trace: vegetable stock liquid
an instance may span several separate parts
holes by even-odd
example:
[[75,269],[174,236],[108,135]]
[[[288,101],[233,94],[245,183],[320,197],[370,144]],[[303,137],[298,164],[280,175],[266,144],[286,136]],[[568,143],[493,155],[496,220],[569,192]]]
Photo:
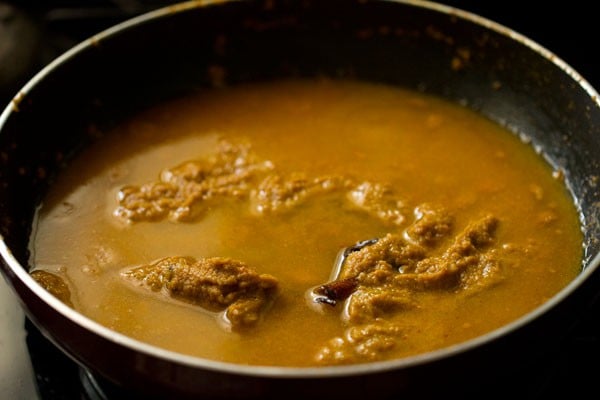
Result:
[[[471,339],[509,323],[547,301],[581,272],[582,236],[576,207],[560,176],[532,148],[504,128],[466,108],[423,94],[378,84],[329,80],[306,80],[263,83],[211,90],[158,106],[127,121],[84,152],[62,172],[38,211],[32,239],[32,266],[60,277],[68,287],[73,308],[104,326],[139,340],[176,352],[228,362],[256,365],[307,366],[373,361],[415,355]],[[369,238],[382,238],[389,232],[403,233],[418,217],[422,204],[440,205],[453,219],[452,231],[427,250],[434,259],[447,257],[444,252],[466,226],[483,215],[491,215],[498,221],[492,244],[480,251],[494,256],[495,276],[488,284],[486,271],[478,272],[477,289],[449,285],[411,293],[411,307],[372,306],[373,321],[351,324],[342,305],[315,304],[306,293],[332,279],[333,264],[340,249]],[[382,186],[394,207],[361,209],[359,203],[348,200],[356,190],[327,190],[298,199],[293,205],[260,213],[246,195],[217,197],[195,205],[193,218],[178,221],[170,217],[127,221],[117,216],[119,193],[125,187],[159,181],[162,172],[187,161],[209,159],[222,142],[245,143],[255,158],[282,177],[300,173],[307,179],[330,176]],[[270,274],[278,280],[280,290],[255,326],[238,332],[224,327],[218,313],[123,280],[122,271],[171,256],[226,257],[242,261],[259,273]],[[349,327],[363,327],[373,323],[391,323],[397,329],[393,340],[374,345],[349,333]],[[349,344],[349,356],[335,359],[336,346]],[[322,358],[324,345],[332,358]],[[365,347],[375,352],[360,353]]]

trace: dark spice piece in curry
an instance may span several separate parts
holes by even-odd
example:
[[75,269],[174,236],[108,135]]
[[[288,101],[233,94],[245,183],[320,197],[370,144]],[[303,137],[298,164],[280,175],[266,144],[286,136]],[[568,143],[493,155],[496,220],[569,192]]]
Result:
[[332,306],[336,305],[338,301],[342,301],[346,299],[354,292],[358,285],[357,281],[354,277],[333,281],[320,286],[313,290],[316,295],[315,301],[319,303],[327,304]]

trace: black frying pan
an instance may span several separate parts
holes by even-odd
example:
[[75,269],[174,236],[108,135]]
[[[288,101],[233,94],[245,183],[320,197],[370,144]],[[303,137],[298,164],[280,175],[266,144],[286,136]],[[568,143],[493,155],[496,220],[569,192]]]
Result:
[[[0,117],[0,204],[2,271],[33,323],[60,349],[97,376],[144,395],[177,398],[274,398],[297,395],[325,398],[354,398],[358,395],[380,398],[416,395],[427,397],[448,393],[463,395],[500,386],[514,374],[523,374],[556,345],[589,301],[590,288],[598,287],[600,235],[597,179],[600,160],[600,107],[595,90],[569,66],[532,41],[480,17],[435,4],[412,1],[378,1],[332,0],[278,1],[254,1],[195,2],[164,9],[124,23],[81,44],[44,69],[22,89]],[[215,85],[214,66],[226,71],[226,84],[290,77],[324,76],[368,80],[407,87],[460,102],[507,126],[517,134],[526,134],[554,166],[563,170],[581,213],[585,239],[584,269],[576,280],[544,305],[506,327],[455,347],[407,359],[363,365],[325,368],[273,368],[240,366],[178,355],[139,343],[100,326],[63,305],[38,286],[28,275],[29,243],[33,213],[54,178],[79,150],[132,113],[164,100]],[[225,36],[225,50],[214,44]]]

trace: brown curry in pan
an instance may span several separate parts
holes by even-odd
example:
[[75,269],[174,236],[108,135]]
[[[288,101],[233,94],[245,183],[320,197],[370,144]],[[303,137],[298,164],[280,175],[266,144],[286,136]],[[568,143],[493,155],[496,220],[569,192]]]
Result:
[[[329,80],[276,82],[217,89],[164,104],[132,118],[87,150],[61,175],[37,214],[32,244],[33,275],[45,287],[81,313],[114,330],[153,345],[195,356],[241,364],[287,366],[326,366],[400,358],[446,347],[478,336],[509,323],[548,300],[576,276],[581,269],[582,237],[576,206],[561,177],[531,146],[511,132],[466,108],[418,93],[376,84]],[[348,249],[341,263],[338,257],[343,249]]]

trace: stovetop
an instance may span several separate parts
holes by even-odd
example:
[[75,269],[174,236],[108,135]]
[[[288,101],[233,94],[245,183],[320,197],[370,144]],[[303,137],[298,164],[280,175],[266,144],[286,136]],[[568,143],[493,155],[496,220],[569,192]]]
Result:
[[[176,2],[163,0],[34,0],[6,1],[0,0],[0,110],[29,78],[50,61],[82,40],[106,28],[131,17]],[[18,400],[89,400],[123,398],[123,393],[83,370],[54,346],[25,318],[4,282],[0,281],[0,397]],[[592,56],[597,47],[591,3],[580,0],[565,2],[543,2],[543,7],[523,9],[522,0],[446,0],[446,4],[468,10],[498,22],[527,36],[553,52],[570,65],[596,88],[600,88],[600,63]],[[596,301],[582,317],[557,353],[547,360],[541,360],[539,367],[525,376],[517,376],[501,388],[494,388],[495,397],[514,396],[518,387],[521,398],[538,399],[563,395],[575,398],[587,393],[600,392],[596,379],[598,368],[594,367],[600,356],[600,301]],[[491,393],[487,392],[481,395],[489,398]]]

